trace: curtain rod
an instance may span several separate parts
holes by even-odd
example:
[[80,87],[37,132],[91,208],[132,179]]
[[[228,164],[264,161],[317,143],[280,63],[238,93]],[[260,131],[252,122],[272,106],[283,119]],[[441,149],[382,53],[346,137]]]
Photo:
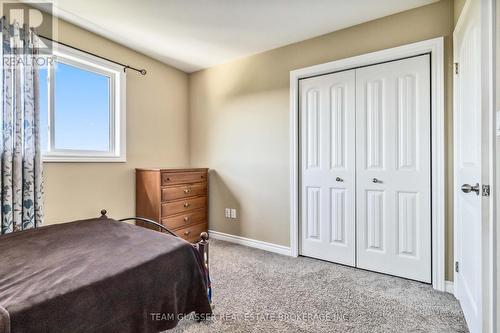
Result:
[[42,38],[59,44],[79,51],[105,60],[121,66],[123,67],[125,72],[128,69],[134,70],[144,76],[145,74],[146,76],[147,72],[145,69],[140,69],[121,63],[105,57],[96,54],[79,48],[73,46],[59,41],[54,40],[50,38],[40,35],[38,36]]

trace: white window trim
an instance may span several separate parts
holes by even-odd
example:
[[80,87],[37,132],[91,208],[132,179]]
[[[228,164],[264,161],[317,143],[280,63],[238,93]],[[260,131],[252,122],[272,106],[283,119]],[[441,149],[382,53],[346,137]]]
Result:
[[54,98],[53,86],[51,86],[50,81],[54,74],[54,66],[49,64],[48,73],[48,78],[49,82],[48,91],[48,151],[42,153],[42,160],[45,162],[126,162],[126,76],[122,66],[113,63],[97,57],[63,45],[53,43],[53,56],[54,60],[69,65],[79,67],[92,72],[107,76],[109,78],[110,86],[110,152],[105,152],[99,151],[54,149],[53,137],[54,135],[54,121],[53,117],[54,111],[52,102]]

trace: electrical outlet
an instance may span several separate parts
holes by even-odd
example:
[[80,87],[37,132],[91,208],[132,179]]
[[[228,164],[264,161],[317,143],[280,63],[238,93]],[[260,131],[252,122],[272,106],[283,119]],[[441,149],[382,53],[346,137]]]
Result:
[[231,218],[231,209],[229,208],[225,208],[225,218]]
[[230,214],[230,215],[232,219],[236,219],[237,217],[237,210],[235,209],[231,209]]

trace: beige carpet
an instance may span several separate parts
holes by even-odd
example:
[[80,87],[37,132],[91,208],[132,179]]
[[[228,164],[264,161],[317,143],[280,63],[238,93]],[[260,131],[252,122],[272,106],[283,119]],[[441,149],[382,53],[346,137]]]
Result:
[[371,332],[468,332],[458,301],[450,294],[433,290],[431,286],[417,282],[347,267],[305,257],[293,258],[219,241],[211,240],[211,273],[214,296],[214,318],[207,322],[198,322],[186,319],[182,320],[172,332]]

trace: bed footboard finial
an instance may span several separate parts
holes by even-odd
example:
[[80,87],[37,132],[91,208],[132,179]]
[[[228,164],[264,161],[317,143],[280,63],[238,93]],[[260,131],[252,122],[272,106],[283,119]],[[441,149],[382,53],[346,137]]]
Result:
[[100,212],[101,214],[101,218],[107,218],[106,213],[107,215],[107,211],[106,209],[102,209]]
[[203,263],[206,267],[208,270],[209,264],[209,246],[208,239],[209,237],[207,232],[202,232],[200,235],[201,240],[197,243],[198,252],[203,259]]

